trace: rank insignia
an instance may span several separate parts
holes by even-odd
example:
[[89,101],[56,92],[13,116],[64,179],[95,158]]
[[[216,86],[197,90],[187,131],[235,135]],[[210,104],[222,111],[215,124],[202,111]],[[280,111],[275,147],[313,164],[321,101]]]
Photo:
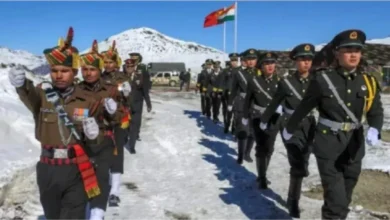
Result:
[[306,45],[304,48],[305,51],[310,51],[310,45]]
[[350,33],[349,38],[352,39],[357,39],[358,35],[356,31],[354,31]]

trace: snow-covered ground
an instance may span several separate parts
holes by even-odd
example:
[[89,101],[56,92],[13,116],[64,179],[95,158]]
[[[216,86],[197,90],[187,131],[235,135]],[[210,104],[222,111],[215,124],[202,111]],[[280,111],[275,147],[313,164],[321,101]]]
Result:
[[[224,135],[222,127],[211,122],[200,116],[199,109],[199,97],[193,93],[152,93],[153,110],[151,114],[145,114],[141,134],[142,141],[136,143],[137,155],[131,155],[126,152],[125,159],[125,173],[121,190],[122,203],[119,209],[109,209],[106,219],[258,219],[289,219],[285,204],[287,193],[289,168],[284,147],[278,137],[269,170],[269,178],[272,183],[269,190],[262,192],[257,189],[255,184],[256,174],[255,164],[236,165],[236,145],[229,135]],[[35,179],[34,162],[39,154],[39,146],[33,137],[33,121],[30,114],[17,99],[14,91],[7,81],[6,74],[0,74],[0,85],[2,90],[0,101],[0,133],[6,135],[0,146],[1,153],[0,174],[4,174],[3,184],[11,180],[12,174],[15,174],[13,181],[6,187],[2,187],[0,219],[12,219],[16,216],[25,217],[24,219],[42,219],[42,208],[40,207]],[[374,168],[390,171],[390,147],[383,145],[368,149],[364,164],[365,168]],[[320,207],[323,202],[302,197],[303,219],[320,218]],[[320,181],[314,159],[312,156],[310,167],[311,176],[305,179],[304,188],[309,188]],[[17,168],[24,169],[16,175],[12,163],[23,164]],[[361,218],[363,215],[352,212],[349,218]],[[390,98],[385,95],[384,100]]]

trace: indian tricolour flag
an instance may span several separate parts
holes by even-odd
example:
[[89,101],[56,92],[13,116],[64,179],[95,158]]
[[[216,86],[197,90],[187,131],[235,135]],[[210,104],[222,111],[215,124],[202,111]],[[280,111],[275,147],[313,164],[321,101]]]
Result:
[[231,5],[230,7],[226,8],[223,14],[219,15],[218,20],[219,23],[222,23],[227,21],[231,21],[235,20],[235,16],[236,6],[235,4]]

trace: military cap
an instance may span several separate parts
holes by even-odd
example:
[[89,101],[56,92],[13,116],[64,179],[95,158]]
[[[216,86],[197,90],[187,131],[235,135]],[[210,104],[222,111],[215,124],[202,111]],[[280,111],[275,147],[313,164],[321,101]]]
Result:
[[353,30],[347,30],[340,33],[335,36],[332,41],[332,44],[335,50],[341,47],[357,47],[362,48],[365,43],[366,39],[366,35],[363,31],[359,30],[351,29]]
[[137,63],[136,62],[136,60],[130,58],[125,60],[125,64],[129,65]]
[[301,44],[297,46],[291,51],[289,55],[290,59],[294,60],[298,57],[311,57],[313,58],[315,54],[315,46],[311,44],[305,43],[306,44]]
[[134,52],[133,53],[129,53],[130,59],[132,59],[139,62],[142,62],[142,55],[140,53]]
[[221,64],[221,62],[219,61],[214,61],[213,64],[215,66],[220,66]]
[[94,40],[92,44],[92,46],[89,52],[80,56],[80,65],[83,66],[90,65],[102,70],[104,65],[103,58],[101,54],[99,54],[98,49],[98,45],[97,40]]
[[65,40],[64,41],[61,37],[58,42],[58,46],[51,48],[45,49],[43,52],[47,61],[50,65],[61,65],[73,68],[74,69],[78,69],[80,65],[79,64],[79,53],[78,49],[72,46],[73,36],[74,36],[74,32],[72,27],[71,26],[68,30],[67,36]]
[[206,59],[205,62],[206,65],[211,65],[215,62],[211,59]]
[[203,69],[205,67],[205,63],[204,62],[201,66]]
[[243,52],[243,54],[242,54],[245,59],[256,59],[258,58],[258,54],[256,49],[250,48],[252,49],[249,49]]
[[116,44],[115,39],[112,44],[107,51],[100,52],[102,53],[103,59],[108,59],[116,62],[118,66],[120,66],[122,62],[121,58],[119,56],[116,46]]
[[238,53],[230,53],[229,56],[230,60],[235,61],[237,61],[240,56]]
[[259,63],[265,62],[268,61],[272,61],[276,62],[277,58],[278,60],[278,55],[276,53],[272,52],[266,52],[264,53],[260,53],[259,58]]

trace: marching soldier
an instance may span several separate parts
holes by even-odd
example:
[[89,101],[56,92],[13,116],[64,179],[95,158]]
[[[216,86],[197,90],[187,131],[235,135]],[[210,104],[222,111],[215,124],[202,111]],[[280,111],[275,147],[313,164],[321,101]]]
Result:
[[202,83],[201,81],[202,92],[203,92],[206,94],[204,95],[205,99],[205,110],[206,116],[209,120],[211,118],[212,96],[212,86],[210,83],[210,77],[214,70],[213,69],[213,65],[214,61],[212,59],[208,59],[205,61],[206,69],[201,72],[202,76]]
[[359,65],[362,55],[362,49],[366,39],[365,33],[359,30],[349,30],[339,33],[332,41],[332,47],[335,52],[336,65],[330,68],[318,70],[311,81],[307,90],[302,100],[290,118],[283,132],[284,139],[289,141],[301,123],[300,123],[313,108],[318,107],[319,115],[313,147],[313,152],[316,157],[318,167],[324,191],[324,203],[322,207],[322,219],[346,219],[349,212],[349,205],[351,201],[353,190],[357,183],[362,167],[362,162],[365,152],[364,132],[362,122],[365,118],[369,125],[366,140],[369,145],[375,145],[379,142],[381,129],[383,124],[383,110],[380,95],[380,91],[375,77],[362,71]]
[[[250,73],[246,71],[247,62],[249,61],[253,67],[256,65],[256,58],[257,60],[256,50],[250,49],[241,54],[241,62],[242,66],[238,68],[236,73],[232,74],[232,79],[231,92],[228,103],[228,110],[231,111],[234,109],[234,120],[236,123],[236,137],[238,140],[238,154],[237,163],[242,164],[244,159],[249,162],[251,161],[250,157],[246,153],[248,148],[252,148],[254,141],[252,133],[249,131],[251,130],[248,124],[241,123],[244,116],[244,105],[246,94],[248,81],[250,77]],[[253,51],[252,53],[249,51]]]
[[[315,51],[315,47],[311,44],[300,44],[293,49],[290,53],[290,58],[296,62],[297,71],[294,75],[290,75],[279,81],[277,90],[271,102],[262,116],[260,126],[262,130],[266,130],[270,120],[279,106],[283,105],[283,112],[281,130],[300,102],[308,87],[310,78],[310,70]],[[300,218],[299,201],[301,193],[302,180],[309,175],[308,168],[312,142],[314,137],[316,122],[313,114],[310,114],[305,117],[299,126],[299,129],[295,132],[293,137],[288,141],[282,139],[286,148],[288,156],[288,160],[290,165],[290,181],[288,195],[288,204],[291,217]]]
[[[268,182],[266,175],[269,163],[274,150],[274,146],[278,129],[278,124],[281,111],[279,107],[279,111],[272,114],[271,125],[267,131],[262,131],[259,126],[260,124],[260,118],[271,101],[277,89],[279,78],[275,73],[276,60],[278,58],[276,54],[271,52],[267,52],[259,55],[259,59],[254,59],[247,62],[248,66],[247,70],[251,75],[248,81],[247,92],[244,104],[244,118],[242,121],[243,124],[251,123],[256,141],[256,165],[258,173],[259,189],[267,189]],[[250,145],[246,152],[247,157],[249,157],[251,148]],[[261,69],[262,70],[256,69],[256,62]],[[248,123],[248,119],[252,120]]]
[[220,66],[221,62],[216,60],[213,64],[213,71],[209,76],[209,88],[213,89],[212,90],[211,93],[212,101],[211,99],[212,104],[213,118],[213,122],[215,123],[219,122],[219,116],[221,104],[221,100],[223,92],[222,85],[224,81],[223,82],[223,77],[224,77]]
[[[21,100],[32,113],[36,124],[35,129],[36,138],[42,144],[40,160],[37,164],[37,182],[44,213],[46,219],[85,219],[85,209],[89,199],[98,196],[100,192],[93,165],[90,161],[90,152],[93,147],[101,143],[103,135],[99,130],[97,122],[104,109],[101,101],[92,94],[74,85],[74,79],[77,74],[79,65],[78,49],[72,46],[73,30],[71,27],[65,41],[60,40],[57,47],[44,50],[45,57],[51,68],[50,74],[52,82],[44,82],[35,87],[32,81],[27,78],[23,69],[12,69],[9,74],[10,83],[14,86]],[[107,101],[103,101],[105,107],[110,106]]]
[[203,87],[204,88],[202,83],[204,80],[205,75],[204,74],[205,68],[205,64],[202,64],[202,71],[198,74],[196,88],[196,92],[199,91],[201,96],[201,109],[202,115],[206,115],[206,111],[205,106],[206,106],[205,99],[205,92],[203,91]]
[[[135,117],[133,117],[134,128],[132,130],[137,132],[136,136],[136,140],[141,141],[140,136],[140,130],[142,122],[143,102],[145,100],[147,107],[147,113],[151,112],[152,108],[149,93],[152,83],[150,78],[150,74],[148,70],[146,65],[142,63],[142,57],[140,53],[130,53],[129,55],[131,60],[135,62],[131,62],[130,67],[126,63],[126,74],[130,77],[133,73],[136,74],[138,79],[134,82],[141,82],[142,84],[137,85],[136,89],[132,95],[132,105],[134,105],[134,110]],[[135,142],[130,140],[129,146],[131,153],[135,153]]]
[[131,104],[132,122],[130,126],[130,135],[128,145],[131,154],[136,154],[135,145],[138,138],[139,141],[139,135],[141,124],[143,105],[144,99],[147,106],[147,112],[150,112],[152,110],[151,99],[150,101],[149,90],[150,79],[145,65],[139,63],[140,59],[140,55],[137,53],[130,53],[131,58],[126,60],[126,73],[132,87],[132,91],[130,96]]
[[[128,136],[128,122],[125,122],[122,124],[114,127],[114,136],[116,148],[112,163],[111,170],[110,168],[111,176],[111,187],[109,199],[109,206],[117,206],[120,201],[119,196],[119,191],[121,179],[121,175],[123,174],[124,152],[124,145],[126,144]],[[115,41],[114,40],[112,46],[106,51],[100,52],[103,58],[104,64],[104,71],[101,76],[105,83],[109,84],[113,84],[120,88],[125,87],[125,83],[128,79],[126,77],[123,73],[118,71],[118,67],[120,66],[122,61],[118,54]],[[124,107],[124,115],[128,115],[130,106],[128,102],[128,98],[121,94],[121,103]]]
[[[101,99],[108,100],[105,113],[102,118],[99,119],[98,124],[105,136],[101,145],[93,148],[92,152],[95,157],[95,161],[97,165],[96,172],[97,177],[101,190],[101,195],[91,200],[90,205],[91,212],[90,219],[96,220],[104,218],[104,213],[106,209],[110,190],[109,181],[109,172],[113,157],[113,153],[115,149],[113,130],[114,127],[120,124],[123,116],[123,111],[119,112],[118,103],[120,104],[121,100],[117,85],[104,82],[100,77],[103,69],[104,63],[102,58],[98,51],[97,41],[95,40],[89,53],[80,56],[80,61],[83,79],[85,80],[78,84],[81,89],[92,92]],[[127,84],[127,88],[129,88],[130,84]]]
[[[238,66],[238,62],[239,54],[235,53],[230,53],[232,54],[229,54],[230,61],[226,61],[226,68],[224,72],[224,79],[225,89],[223,97],[223,102],[225,106],[226,104],[226,117],[224,117],[224,133],[228,133],[230,126],[233,114],[232,113],[232,109],[229,109],[228,104],[230,95],[230,91],[232,86],[232,78],[234,73],[235,75],[239,67]],[[233,127],[232,125],[232,129],[233,131]]]

